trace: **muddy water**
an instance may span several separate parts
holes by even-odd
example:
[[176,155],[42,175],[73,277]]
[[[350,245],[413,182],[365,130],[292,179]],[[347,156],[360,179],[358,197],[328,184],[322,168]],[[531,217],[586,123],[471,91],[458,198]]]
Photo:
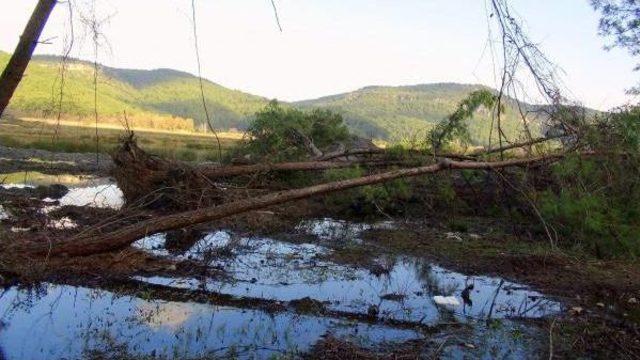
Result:
[[[209,232],[182,250],[170,247],[166,235],[160,234],[141,239],[134,246],[159,256],[199,262],[224,271],[225,278],[171,278],[156,276],[135,276],[143,289],[137,296],[120,295],[116,292],[50,284],[43,284],[36,288],[11,287],[0,294],[0,359],[76,359],[104,353],[113,358],[128,356],[153,356],[173,358],[194,358],[208,356],[258,358],[300,354],[328,334],[369,347],[378,348],[410,340],[424,340],[426,356],[436,351],[444,358],[520,358],[537,357],[545,347],[546,331],[529,325],[528,319],[553,316],[563,310],[561,304],[526,286],[490,276],[470,276],[449,270],[419,258],[390,256],[375,259],[376,265],[367,269],[338,263],[331,260],[335,245],[367,246],[360,237],[363,231],[376,228],[393,229],[396,225],[391,222],[360,224],[330,219],[302,221],[291,233],[307,235],[308,243],[292,243],[275,238],[244,237],[222,230]],[[285,306],[286,311],[270,312],[242,306],[234,307],[188,301],[182,302],[158,300],[144,294],[145,283],[183,291],[194,290],[231,295],[236,299],[251,298],[267,300]],[[74,200],[78,205],[104,194],[104,202],[88,201],[93,206],[121,206],[121,196],[112,184],[92,184],[76,187]],[[307,312],[301,314],[291,307],[289,302],[306,298],[311,299],[334,315]],[[99,186],[107,186],[114,191],[106,191]],[[416,326],[396,326],[399,322]]]

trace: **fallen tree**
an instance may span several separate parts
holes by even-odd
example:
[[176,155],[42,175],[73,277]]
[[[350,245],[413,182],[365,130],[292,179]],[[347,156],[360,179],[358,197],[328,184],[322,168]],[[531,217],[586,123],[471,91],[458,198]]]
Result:
[[139,239],[153,234],[203,223],[246,212],[256,210],[283,203],[363,186],[381,183],[397,179],[430,174],[445,170],[458,169],[492,170],[510,167],[526,167],[556,161],[564,157],[564,153],[539,157],[491,162],[461,162],[443,158],[435,164],[380,173],[357,178],[326,183],[297,189],[275,192],[256,197],[244,199],[223,204],[156,217],[133,224],[121,227],[107,233],[102,233],[98,230],[90,231],[62,240],[34,239],[15,242],[6,245],[14,251],[39,256],[81,256],[113,251],[124,248]]
[[419,150],[407,150],[408,156],[395,155],[389,150],[380,148],[372,149],[352,149],[314,160],[273,163],[266,162],[247,165],[221,166],[207,165],[193,166],[189,164],[169,161],[150,155],[138,147],[133,135],[129,135],[120,148],[113,155],[115,166],[114,175],[128,202],[133,202],[146,197],[154,190],[160,190],[157,194],[157,199],[148,203],[158,206],[185,208],[193,208],[224,203],[218,184],[226,178],[241,176],[253,176],[272,172],[293,171],[317,171],[358,167],[372,168],[399,167],[414,167],[433,163],[436,158],[476,161],[478,157],[512,149],[529,146],[551,140],[550,138],[541,138],[522,143],[515,143],[502,148],[475,152],[469,155],[457,154],[436,154]]

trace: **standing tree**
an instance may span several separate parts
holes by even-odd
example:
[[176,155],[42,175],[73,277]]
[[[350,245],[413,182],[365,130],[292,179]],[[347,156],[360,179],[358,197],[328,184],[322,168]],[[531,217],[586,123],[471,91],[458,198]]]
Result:
[[35,9],[21,36],[18,44],[9,62],[0,76],[0,116],[2,115],[21,80],[39,40],[40,36],[47,21],[58,0],[39,0]]

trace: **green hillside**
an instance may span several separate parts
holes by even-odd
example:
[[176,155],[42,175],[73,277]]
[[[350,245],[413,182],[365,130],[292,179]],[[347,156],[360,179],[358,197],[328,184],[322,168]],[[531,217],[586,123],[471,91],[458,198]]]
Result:
[[[295,104],[302,107],[319,107],[328,108],[342,113],[351,127],[356,129],[363,135],[385,138],[394,140],[409,137],[418,131],[423,133],[452,112],[460,101],[473,91],[487,88],[480,85],[472,85],[448,83],[392,87],[377,86],[367,87],[353,92],[299,102]],[[476,116],[468,122],[472,138],[477,142],[485,142],[488,138],[491,127],[491,112],[485,109],[477,112]],[[522,130],[521,121],[518,114],[513,106],[506,106],[502,128],[509,137],[517,137]],[[536,123],[533,130],[539,131]]]
[[[195,120],[196,127],[203,124],[206,118],[203,110],[198,79],[191,74],[165,69],[147,71],[143,70],[130,70],[101,67],[98,79],[98,111],[101,116],[121,118],[125,109],[130,116],[149,117],[159,116],[166,121],[170,121],[175,117]],[[58,112],[60,58],[52,56],[34,57],[8,109],[16,114],[23,115],[49,117]],[[217,127],[226,128],[244,128],[250,117],[267,103],[267,99],[226,88],[212,82],[204,81],[204,92],[208,107]],[[62,111],[65,117],[91,117],[94,111],[93,76],[93,65],[87,62],[74,60],[69,63],[66,73]],[[4,69],[10,55],[0,51],[0,69]]]
[[[458,103],[472,91],[480,89],[481,85],[470,85],[443,83],[422,85],[394,87],[373,86],[364,88],[353,92],[293,103],[289,105],[305,108],[318,107],[329,108],[343,114],[351,130],[362,136],[395,141],[417,135],[423,137],[425,131],[452,112]],[[101,67],[98,82],[98,108],[102,121],[121,121],[123,111],[127,111],[128,117],[140,124],[172,130],[203,129],[205,120],[197,77],[187,73],[168,69],[146,70],[136,70]],[[52,117],[58,113],[59,72],[60,58],[55,56],[37,56],[32,61],[8,109],[16,115],[39,117]],[[255,112],[262,108],[267,102],[265,98],[229,89],[209,81],[204,81],[204,93],[216,127],[223,129],[235,128],[244,129]],[[65,78],[65,89],[62,107],[64,118],[89,119],[93,116],[93,65],[89,62],[74,60],[69,62]],[[469,121],[472,137],[476,143],[486,143],[490,130],[490,111],[479,110],[475,118]],[[519,118],[512,105],[507,107],[502,126],[509,137],[517,137],[522,130]],[[8,62],[9,54],[0,51],[0,70]]]

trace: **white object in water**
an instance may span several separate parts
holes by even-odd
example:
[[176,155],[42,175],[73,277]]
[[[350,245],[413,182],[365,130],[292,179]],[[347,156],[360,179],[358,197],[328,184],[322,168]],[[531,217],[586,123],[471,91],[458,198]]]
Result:
[[9,214],[4,208],[1,204],[0,207],[0,220],[5,220],[10,218]]
[[443,306],[458,306],[460,305],[460,301],[454,296],[433,296],[433,299],[436,304]]
[[63,217],[58,220],[51,220],[48,225],[49,228],[57,229],[61,230],[68,229],[73,229],[77,227],[78,225],[71,218],[67,217]]

